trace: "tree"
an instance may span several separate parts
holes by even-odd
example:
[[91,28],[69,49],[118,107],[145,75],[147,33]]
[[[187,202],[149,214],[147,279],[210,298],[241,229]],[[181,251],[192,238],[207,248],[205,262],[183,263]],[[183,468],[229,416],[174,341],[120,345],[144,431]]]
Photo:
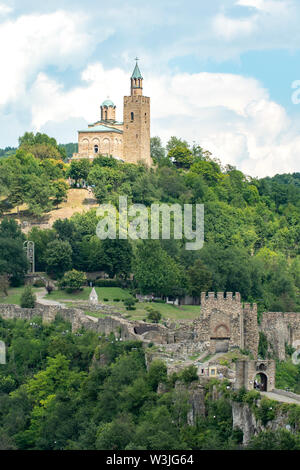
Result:
[[187,272],[188,286],[189,293],[194,297],[200,296],[202,292],[206,292],[211,288],[212,282],[212,278],[211,273],[199,258],[194,264],[194,265],[189,268]]
[[41,178],[35,175],[31,175],[31,176],[27,178],[25,185],[26,189],[26,194],[24,197],[24,201],[28,204],[28,208],[31,213],[36,216],[41,216],[45,212],[50,211],[52,207],[51,196],[51,189],[49,184],[49,180],[45,177]]
[[134,298],[133,297],[129,297],[124,300],[124,305],[125,305],[127,310],[135,310],[135,306],[136,302]]
[[151,362],[148,371],[148,381],[150,386],[153,391],[156,391],[158,386],[160,382],[166,382],[167,378],[167,368],[166,364],[162,361],[157,359]]
[[39,132],[35,135],[31,132],[26,132],[23,136],[19,138],[19,147],[29,153],[32,153],[36,158],[43,159],[51,158],[58,159],[65,158],[66,156],[65,149],[57,145],[55,138],[51,138],[46,134],[39,133]]
[[23,248],[23,243],[25,238],[17,224],[14,220],[5,218],[0,225],[0,274],[9,275],[10,277],[11,283],[14,287],[21,284],[28,269],[28,263],[26,255]]
[[71,179],[75,180],[76,184],[80,180],[87,180],[91,165],[88,159],[81,159],[79,160],[72,160],[69,168],[68,175]]
[[179,378],[185,382],[187,384],[188,384],[194,381],[198,380],[197,367],[193,365],[190,365],[182,370],[179,375]]
[[46,269],[48,273],[53,275],[57,277],[62,277],[65,272],[69,270],[72,266],[72,249],[69,242],[59,240],[55,240],[49,244],[46,251],[45,256]]
[[114,240],[108,239],[102,241],[103,256],[101,262],[102,262],[103,270],[108,273],[110,277],[119,276],[125,279],[129,276],[131,272],[132,258],[133,256],[131,244],[128,240],[124,240],[116,239]]
[[148,311],[147,318],[150,322],[155,323],[159,323],[160,319],[161,321],[162,316],[160,312],[151,307],[148,307],[147,309]]
[[156,136],[157,137],[152,137],[150,140],[150,148],[151,156],[154,162],[157,163],[162,163],[165,159],[165,150],[163,146],[160,138]]
[[63,180],[61,178],[60,180],[54,181],[51,185],[51,191],[53,195],[53,202],[56,206],[58,209],[59,204],[66,201],[67,199],[67,192],[69,188],[68,184]]
[[138,245],[133,269],[135,281],[137,282],[138,287],[142,293],[153,293],[157,295],[162,295],[166,296],[175,294],[178,289],[182,284],[182,277],[180,268],[177,264],[162,248],[158,240],[145,240]]
[[33,241],[35,245],[35,266],[37,272],[42,272],[46,271],[46,264],[45,257],[47,248],[50,243],[55,240],[56,236],[55,230],[51,229],[41,229],[37,227],[33,227],[31,231],[27,235],[28,240]]
[[8,275],[4,273],[5,274],[0,274],[0,292],[1,292],[6,296],[8,296],[9,281],[9,277]]
[[86,283],[86,276],[84,272],[76,271],[78,270],[73,269],[73,270],[66,272],[63,277],[60,283],[61,288],[65,288],[69,293],[80,290],[82,290],[83,285]]
[[179,167],[188,168],[192,165],[194,161],[194,157],[192,151],[187,147],[181,144],[171,149],[168,153],[168,158],[173,162]]
[[26,286],[21,296],[21,303],[20,303],[22,308],[29,308],[31,309],[35,307],[36,299],[36,298],[35,294],[34,294],[31,286]]

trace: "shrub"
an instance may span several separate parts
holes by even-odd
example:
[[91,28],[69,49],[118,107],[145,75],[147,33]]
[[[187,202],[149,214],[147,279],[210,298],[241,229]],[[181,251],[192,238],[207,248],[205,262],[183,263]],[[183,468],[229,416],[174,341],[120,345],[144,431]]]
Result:
[[157,310],[153,309],[152,307],[148,307],[147,310],[148,310],[148,314],[147,317],[148,321],[152,322],[153,323],[159,323],[162,317],[161,313]]
[[82,286],[85,284],[86,280],[86,276],[83,272],[73,269],[73,270],[66,272],[63,277],[59,284],[62,289],[66,288],[67,292],[71,293],[75,291],[82,290]]
[[114,299],[114,302],[120,302],[120,300],[121,299],[118,298]]
[[36,280],[33,285],[34,287],[39,288],[44,287],[45,285],[44,281],[42,280]]
[[124,300],[124,305],[125,305],[127,310],[136,310],[135,304],[136,302],[134,298],[133,297],[129,297]]
[[21,296],[21,301],[20,303],[22,308],[35,308],[36,298],[35,294],[34,294],[31,286],[27,286],[24,290]]
[[179,375],[179,379],[183,380],[184,383],[188,384],[196,380],[198,380],[197,367],[193,365],[190,365],[181,371]]

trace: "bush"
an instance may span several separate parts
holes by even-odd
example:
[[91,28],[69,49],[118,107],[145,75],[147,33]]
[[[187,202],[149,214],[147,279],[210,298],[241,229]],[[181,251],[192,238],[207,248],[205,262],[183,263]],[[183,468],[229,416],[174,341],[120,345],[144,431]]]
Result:
[[73,270],[66,272],[63,277],[59,284],[62,289],[66,288],[67,292],[71,293],[75,291],[82,290],[82,286],[86,283],[86,276],[83,272],[73,269]]
[[106,298],[102,299],[106,302],[108,302],[110,300]]
[[121,299],[118,298],[114,299],[114,302],[120,302],[120,300]]
[[191,365],[182,370],[179,375],[179,379],[183,381],[184,383],[188,384],[196,380],[198,380],[197,367],[193,365]]
[[132,298],[134,297],[129,297],[124,300],[124,305],[125,305],[127,310],[136,310],[135,303],[136,303],[136,299]]
[[45,284],[43,280],[36,280],[33,285],[34,287],[38,288],[45,287]]
[[27,286],[24,290],[21,296],[21,301],[20,303],[22,308],[35,308],[36,298],[35,294],[34,294],[31,286]]
[[162,317],[161,313],[157,310],[153,309],[152,307],[148,307],[147,310],[148,310],[148,314],[147,317],[148,321],[152,322],[153,323],[159,323]]

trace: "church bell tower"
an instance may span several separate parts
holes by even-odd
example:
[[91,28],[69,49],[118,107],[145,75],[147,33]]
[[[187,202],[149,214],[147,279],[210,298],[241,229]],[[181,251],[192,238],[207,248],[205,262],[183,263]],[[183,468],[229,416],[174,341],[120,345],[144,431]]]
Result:
[[126,162],[133,163],[143,162],[150,166],[152,165],[152,160],[150,154],[150,98],[143,96],[143,79],[138,64],[138,59],[136,59],[136,64],[131,77],[131,91],[130,96],[124,96],[124,125],[123,129],[124,149],[124,155],[126,159]]

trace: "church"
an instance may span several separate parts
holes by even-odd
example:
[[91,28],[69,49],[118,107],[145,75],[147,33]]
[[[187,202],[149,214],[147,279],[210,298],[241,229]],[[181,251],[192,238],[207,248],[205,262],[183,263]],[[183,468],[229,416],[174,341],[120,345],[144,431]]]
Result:
[[119,122],[116,118],[116,107],[112,100],[107,99],[103,102],[100,108],[101,111],[100,120],[92,124],[88,125],[87,129],[78,131],[78,153],[73,155],[72,159],[80,159],[87,158],[91,160],[99,155],[111,156],[127,163],[135,163],[142,162],[149,166],[153,165],[150,153],[150,98],[143,96],[143,79],[136,59],[136,64],[133,72],[131,78],[130,96],[124,96],[123,122]]

